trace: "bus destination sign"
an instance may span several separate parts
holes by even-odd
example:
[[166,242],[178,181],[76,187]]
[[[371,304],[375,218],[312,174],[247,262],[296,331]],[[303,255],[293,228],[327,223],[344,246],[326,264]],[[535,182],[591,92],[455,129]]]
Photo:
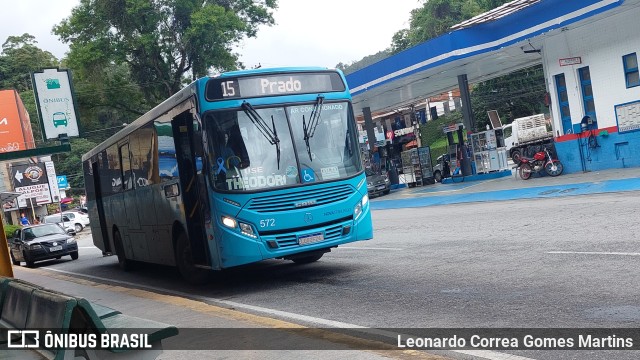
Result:
[[346,89],[344,83],[338,73],[332,72],[323,72],[319,73],[305,73],[271,74],[244,77],[230,78],[220,78],[212,79],[207,83],[206,96],[209,101],[243,98],[271,96],[303,94],[329,92],[341,92]]

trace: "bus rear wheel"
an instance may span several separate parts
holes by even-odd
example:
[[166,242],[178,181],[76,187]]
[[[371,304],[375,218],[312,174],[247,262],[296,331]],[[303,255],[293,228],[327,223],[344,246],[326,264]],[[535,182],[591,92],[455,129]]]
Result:
[[211,271],[206,269],[199,268],[194,265],[191,250],[191,246],[188,236],[183,232],[179,233],[176,243],[176,263],[179,271],[183,278],[188,282],[195,285],[199,285],[207,283],[211,275]]
[[117,257],[120,268],[125,271],[129,271],[133,269],[133,261],[126,259],[122,239],[120,233],[116,230],[114,233],[114,243]]

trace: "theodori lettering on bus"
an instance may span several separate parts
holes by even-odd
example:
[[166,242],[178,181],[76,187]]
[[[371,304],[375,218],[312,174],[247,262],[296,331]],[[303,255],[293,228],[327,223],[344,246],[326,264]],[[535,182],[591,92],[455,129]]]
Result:
[[286,185],[287,181],[287,176],[285,175],[274,174],[268,175],[262,175],[263,169],[262,167],[244,169],[241,171],[242,177],[234,177],[226,179],[227,189],[232,190],[251,190],[269,187],[277,187]]

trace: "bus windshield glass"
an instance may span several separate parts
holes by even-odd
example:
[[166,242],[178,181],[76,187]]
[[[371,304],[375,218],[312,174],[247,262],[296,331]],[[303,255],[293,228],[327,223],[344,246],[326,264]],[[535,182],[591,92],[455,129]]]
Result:
[[254,108],[246,102],[241,109],[207,112],[204,117],[205,128],[207,135],[208,157],[210,182],[217,190],[236,191],[246,191],[265,190],[303,184],[317,183],[347,178],[355,175],[361,171],[362,167],[359,156],[352,116],[347,102],[324,103],[320,101],[315,103],[294,106],[264,107]]

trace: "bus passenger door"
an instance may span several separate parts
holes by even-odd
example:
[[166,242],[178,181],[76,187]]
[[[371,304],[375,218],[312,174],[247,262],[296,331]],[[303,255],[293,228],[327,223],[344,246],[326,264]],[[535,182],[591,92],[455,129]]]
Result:
[[101,180],[102,175],[99,171],[98,161],[95,161],[91,163],[93,178],[93,183],[95,198],[96,210],[98,214],[99,226],[105,253],[112,253],[105,218]]
[[204,185],[204,180],[203,175],[197,173],[194,143],[202,139],[197,139],[194,134],[193,121],[193,116],[188,110],[177,116],[172,120],[172,124],[176,148],[176,156],[182,192],[182,198],[184,205],[184,211],[188,234],[190,241],[194,264],[210,267],[211,264],[204,225],[204,213],[207,212],[208,202],[206,195],[203,193]]

